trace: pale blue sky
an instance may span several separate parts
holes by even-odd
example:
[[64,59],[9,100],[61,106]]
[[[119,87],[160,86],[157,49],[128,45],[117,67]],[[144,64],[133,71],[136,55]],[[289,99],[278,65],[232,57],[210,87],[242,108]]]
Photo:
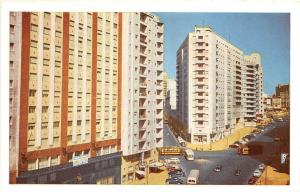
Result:
[[212,27],[214,31],[242,50],[247,54],[254,52],[259,52],[262,56],[262,60],[264,76],[264,92],[268,94],[273,94],[275,91],[275,86],[279,83],[289,83],[290,79],[290,15],[287,13],[192,13],[156,13],[165,24],[164,39],[165,46],[164,67],[170,78],[176,78],[176,51],[188,33],[193,31],[194,25],[203,25]]

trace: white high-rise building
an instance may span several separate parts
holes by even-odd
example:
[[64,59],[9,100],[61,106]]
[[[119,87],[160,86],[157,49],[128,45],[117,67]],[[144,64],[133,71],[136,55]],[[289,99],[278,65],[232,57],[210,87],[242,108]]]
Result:
[[162,91],[163,71],[163,36],[164,26],[158,17],[150,13],[138,12],[136,13],[129,13],[123,14],[123,26],[122,73],[122,128],[121,145],[124,156],[135,155],[139,155],[150,150],[163,146],[163,95]]
[[[191,142],[194,143],[200,142],[209,143],[213,140],[218,140],[228,134],[234,129],[243,125],[246,109],[245,101],[247,101],[246,93],[248,84],[246,84],[247,80],[245,73],[247,67],[244,63],[244,56],[243,51],[236,47],[213,31],[210,27],[202,27],[196,26],[194,32],[189,33],[177,51],[177,117],[186,125],[188,133],[191,135]],[[262,82],[258,83],[255,84],[257,90],[251,89],[257,99],[262,91]],[[258,71],[252,71],[253,75],[258,79],[262,80],[261,66]],[[256,64],[260,66],[260,60],[255,60]],[[260,109],[260,105],[255,107],[255,111]]]
[[264,113],[263,104],[263,73],[261,63],[261,56],[257,53],[252,53],[254,54],[244,56],[245,76],[245,120],[247,121],[251,121],[256,118],[257,113],[258,114],[262,114]]
[[166,106],[166,110],[170,112],[171,111],[176,110],[176,81],[172,79],[168,79],[167,88],[166,101],[165,101],[166,103],[165,108]]

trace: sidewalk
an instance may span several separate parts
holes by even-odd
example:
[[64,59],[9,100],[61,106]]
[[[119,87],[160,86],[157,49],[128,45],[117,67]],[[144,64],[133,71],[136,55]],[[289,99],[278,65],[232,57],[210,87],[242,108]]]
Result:
[[229,145],[240,139],[249,134],[254,130],[256,130],[256,128],[252,127],[245,127],[247,128],[242,128],[237,130],[233,133],[228,136],[227,137],[217,141],[210,144],[204,144],[200,143],[196,144],[192,144],[188,142],[186,142],[186,147],[190,148],[194,150],[205,151],[214,151],[223,150],[227,149]]
[[[165,185],[165,181],[168,177],[168,172],[166,168],[164,167],[163,166],[163,171],[159,173],[151,173],[148,175],[148,179],[147,179],[147,175],[145,178],[138,180],[140,179],[136,179],[131,182],[128,182],[128,185],[159,185]],[[148,183],[147,181],[148,180]]]
[[281,173],[277,171],[278,170],[270,166],[267,166],[263,173],[261,177],[257,180],[256,185],[288,185],[290,180],[290,179],[289,175],[285,173]]

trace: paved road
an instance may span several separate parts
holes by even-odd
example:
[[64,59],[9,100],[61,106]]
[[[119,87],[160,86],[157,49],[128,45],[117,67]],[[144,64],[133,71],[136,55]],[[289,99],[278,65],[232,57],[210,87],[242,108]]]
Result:
[[[187,161],[184,157],[180,156],[181,161],[181,165],[183,169],[186,173],[188,175],[191,169],[200,169],[200,184],[207,184],[222,185],[226,184],[235,185],[248,184],[248,180],[252,175],[254,171],[258,166],[262,162],[266,164],[270,163],[270,161],[274,160],[274,154],[279,155],[284,145],[285,144],[281,143],[275,142],[272,137],[277,130],[282,129],[286,130],[289,126],[288,118],[285,118],[286,122],[274,122],[266,127],[264,132],[259,135],[255,138],[249,141],[253,143],[258,143],[262,145],[264,150],[264,154],[253,156],[241,156],[237,154],[236,149],[229,149],[222,151],[206,152],[194,151],[195,155],[195,161]],[[164,125],[164,146],[179,146],[178,142],[168,126],[169,125]],[[222,165],[222,172],[215,172],[214,169],[218,164]],[[236,169],[241,169],[241,176],[235,176],[234,173]]]

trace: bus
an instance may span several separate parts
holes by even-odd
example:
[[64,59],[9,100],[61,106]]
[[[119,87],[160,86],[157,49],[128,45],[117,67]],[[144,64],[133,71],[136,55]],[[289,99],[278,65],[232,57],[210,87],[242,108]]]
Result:
[[186,145],[185,141],[179,136],[178,135],[178,139],[177,137],[179,144],[183,147],[187,146]]
[[200,171],[195,169],[194,169],[192,170],[191,170],[189,175],[187,179],[187,184],[189,184],[194,185],[199,184],[199,179]]
[[187,160],[192,160],[190,161],[194,160],[194,154],[193,150],[189,149],[186,149],[184,153],[184,155]]
[[262,153],[263,151],[263,149],[261,145],[255,144],[251,144],[253,145],[241,145],[238,149],[238,154],[241,155],[258,155]]
[[181,149],[178,147],[163,147],[159,148],[160,155],[181,155]]

